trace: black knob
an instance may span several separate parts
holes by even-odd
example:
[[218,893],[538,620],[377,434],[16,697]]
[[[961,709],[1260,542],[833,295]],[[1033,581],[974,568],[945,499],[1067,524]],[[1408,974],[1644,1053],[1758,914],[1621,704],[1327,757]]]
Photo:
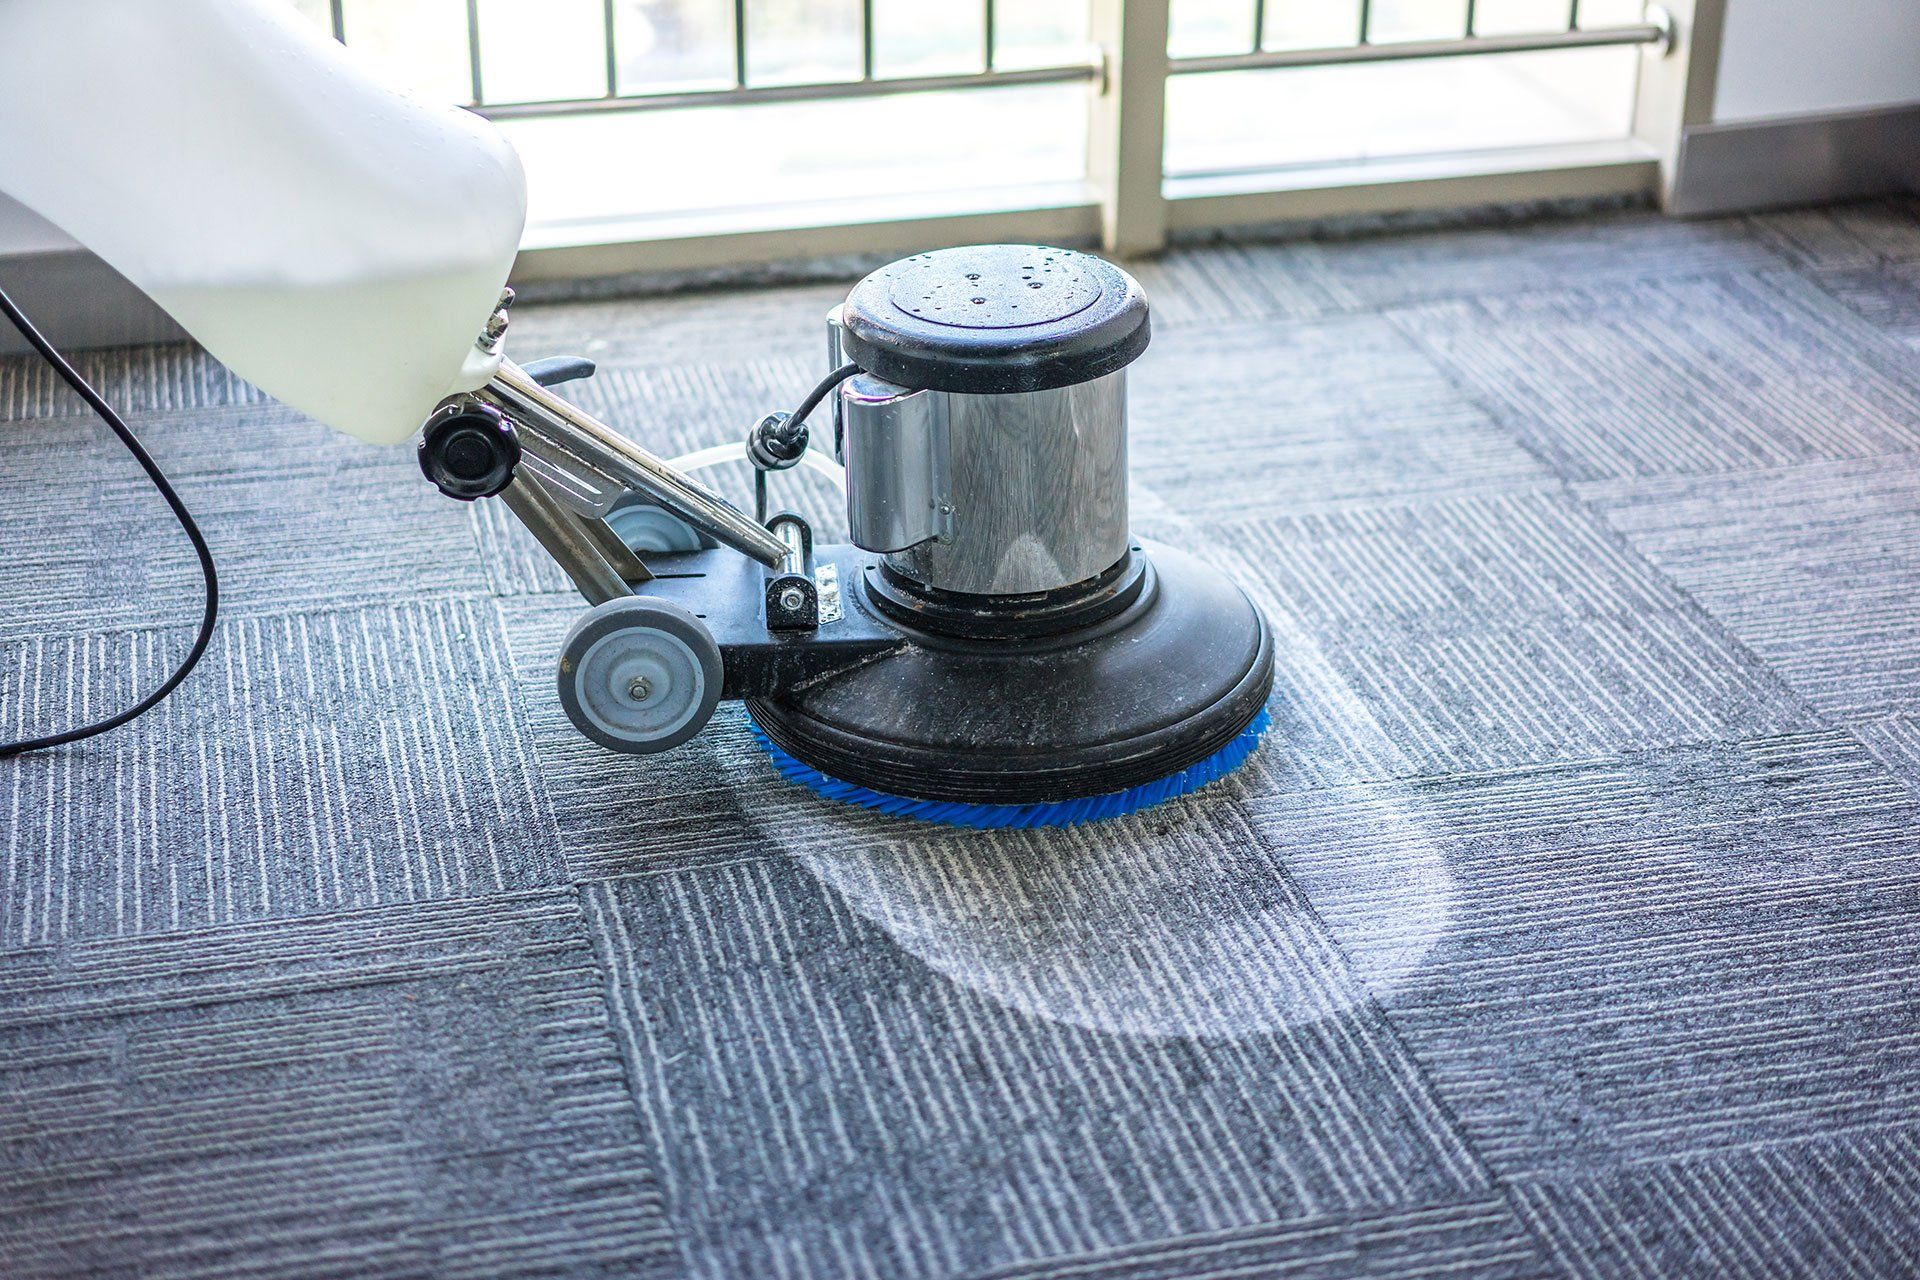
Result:
[[498,494],[511,482],[522,451],[511,423],[496,409],[477,400],[458,399],[442,404],[426,422],[418,452],[421,471],[445,495],[465,502]]
[[747,443],[747,453],[754,466],[762,471],[783,470],[796,464],[808,447],[810,433],[805,421],[782,411],[765,416],[750,433]]

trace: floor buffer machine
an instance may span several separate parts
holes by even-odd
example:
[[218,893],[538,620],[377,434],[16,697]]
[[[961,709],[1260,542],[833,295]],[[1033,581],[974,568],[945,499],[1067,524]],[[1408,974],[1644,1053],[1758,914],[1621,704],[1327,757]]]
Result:
[[[557,696],[578,731],[609,749],[642,755],[674,749],[700,733],[722,699],[740,699],[779,772],[834,798],[937,821],[985,827],[1054,825],[1120,814],[1202,786],[1242,762],[1264,730],[1274,660],[1269,626],[1243,591],[1201,559],[1133,537],[1128,518],[1126,372],[1150,340],[1148,303],[1128,273],[1089,254],[1031,245],[976,245],[908,256],[867,275],[829,317],[824,377],[793,412],[765,416],[745,439],[759,498],[751,516],[555,391],[594,366],[566,357],[516,364],[503,354],[511,294],[501,292],[524,219],[525,184],[511,150],[484,121],[393,95],[283,9],[249,0],[182,0],[171,6],[129,3],[79,38],[61,5],[0,6],[0,185],[62,225],[140,285],[234,371],[322,421],[366,439],[395,442],[415,434],[424,475],[451,498],[504,502],[566,571],[590,606],[567,635],[558,663]],[[844,472],[848,544],[821,544],[800,516],[769,509],[770,476],[827,452]],[[103,191],[142,192],[116,204]]]

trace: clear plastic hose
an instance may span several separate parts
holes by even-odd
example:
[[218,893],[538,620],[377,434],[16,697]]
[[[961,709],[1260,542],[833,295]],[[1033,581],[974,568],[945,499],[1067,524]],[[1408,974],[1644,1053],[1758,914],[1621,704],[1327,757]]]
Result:
[[[728,462],[747,461],[746,445],[743,441],[712,446],[673,458],[670,462],[670,466],[683,471],[694,471]],[[800,464],[810,467],[827,478],[841,491],[845,489],[845,472],[842,466],[810,446],[799,459]]]

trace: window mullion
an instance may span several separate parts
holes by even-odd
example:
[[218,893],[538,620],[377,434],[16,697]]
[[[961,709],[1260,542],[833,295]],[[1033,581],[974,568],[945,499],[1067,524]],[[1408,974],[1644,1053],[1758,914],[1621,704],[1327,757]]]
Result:
[[1101,210],[1102,250],[1119,257],[1153,254],[1165,245],[1166,211],[1162,192],[1169,0],[1090,0],[1092,36],[1102,52],[1105,68],[1092,99],[1087,172]]

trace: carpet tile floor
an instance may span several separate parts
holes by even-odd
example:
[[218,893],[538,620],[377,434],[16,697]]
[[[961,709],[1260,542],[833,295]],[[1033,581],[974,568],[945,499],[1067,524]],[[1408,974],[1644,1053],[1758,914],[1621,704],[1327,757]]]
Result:
[[[675,753],[639,760],[602,753],[572,731],[554,696],[553,655],[581,604],[502,510],[439,500],[407,456],[329,435],[182,345],[83,353],[79,364],[130,416],[203,522],[223,570],[223,621],[205,664],[160,711],[118,734],[0,766],[0,1275],[9,1280],[281,1276],[1193,1280],[1204,1277],[1905,1277],[1920,1263],[1920,203],[1892,201],[1697,223],[1620,210],[1582,217],[1476,216],[1411,233],[1186,245],[1139,270],[1157,311],[1155,341],[1131,380],[1135,528],[1221,563],[1263,604],[1280,637],[1273,734],[1240,774],[1163,808],[1072,832],[964,834],[833,807],[776,779],[733,706]],[[192,637],[198,579],[167,514],[111,439],[40,367],[0,361],[0,737],[104,713],[158,680]],[[666,455],[732,439],[810,382],[841,282],[521,306],[512,336],[521,357],[578,352],[601,362],[581,400]],[[835,532],[835,495],[804,479],[788,501]]]

